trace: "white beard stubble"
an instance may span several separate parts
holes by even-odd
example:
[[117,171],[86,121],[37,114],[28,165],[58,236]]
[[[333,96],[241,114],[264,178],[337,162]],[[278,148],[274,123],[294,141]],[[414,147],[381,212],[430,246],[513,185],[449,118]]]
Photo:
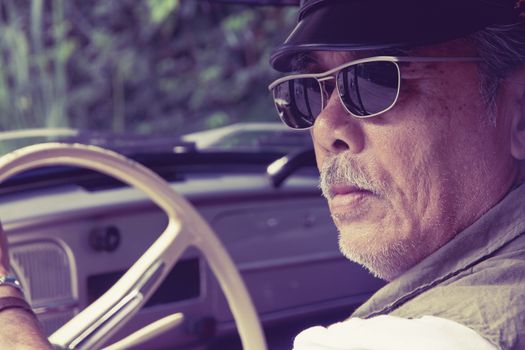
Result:
[[[374,276],[387,280],[392,280],[413,265],[412,257],[416,248],[415,243],[409,240],[391,240],[387,245],[378,243],[386,240],[378,240],[378,235],[386,234],[382,232],[369,232],[365,234],[348,232],[343,233],[340,227],[345,220],[345,214],[331,215],[339,231],[339,247],[344,256],[368,269]],[[353,159],[343,153],[326,160],[321,171],[320,182],[319,186],[325,198],[329,201],[335,196],[330,189],[332,185],[351,185],[370,192],[381,198],[389,195],[387,185],[371,175]]]

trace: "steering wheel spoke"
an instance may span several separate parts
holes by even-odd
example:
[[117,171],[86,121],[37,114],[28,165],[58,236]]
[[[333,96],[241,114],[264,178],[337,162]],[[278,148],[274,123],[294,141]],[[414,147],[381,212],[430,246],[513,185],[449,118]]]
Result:
[[101,350],[124,350],[132,346],[139,346],[158,335],[177,327],[184,321],[184,317],[182,313],[176,313],[160,319],[150,324],[119,341]]

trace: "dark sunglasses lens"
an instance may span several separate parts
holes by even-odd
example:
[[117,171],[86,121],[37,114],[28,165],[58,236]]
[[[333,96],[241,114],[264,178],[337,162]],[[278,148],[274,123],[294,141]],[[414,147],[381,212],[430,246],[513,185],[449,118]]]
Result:
[[392,106],[395,102],[397,97],[400,81],[398,68],[395,63],[386,61],[381,61],[377,62],[369,62],[357,64],[346,68],[340,71],[337,76],[337,84],[340,96],[347,109],[356,116],[367,116],[383,112]]
[[279,84],[273,88],[273,93],[274,101],[281,119],[288,126],[295,129],[304,129],[312,126],[316,118],[320,113],[322,109],[322,100],[320,86],[316,79],[312,78],[298,78],[285,81]]

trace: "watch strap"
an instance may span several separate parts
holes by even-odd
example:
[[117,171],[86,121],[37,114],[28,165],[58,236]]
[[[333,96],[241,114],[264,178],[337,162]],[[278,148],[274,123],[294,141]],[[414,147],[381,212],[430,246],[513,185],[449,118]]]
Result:
[[24,310],[34,315],[34,313],[30,305],[24,299],[17,297],[1,297],[0,300],[0,312],[11,308],[19,308]]

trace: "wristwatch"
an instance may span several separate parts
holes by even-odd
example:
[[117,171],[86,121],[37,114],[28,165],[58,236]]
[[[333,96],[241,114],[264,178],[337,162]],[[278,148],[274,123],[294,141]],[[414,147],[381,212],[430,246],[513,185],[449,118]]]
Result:
[[23,294],[23,289],[21,284],[17,278],[15,276],[11,275],[1,275],[0,278],[0,286],[5,285],[7,285],[13,287],[17,289]]

